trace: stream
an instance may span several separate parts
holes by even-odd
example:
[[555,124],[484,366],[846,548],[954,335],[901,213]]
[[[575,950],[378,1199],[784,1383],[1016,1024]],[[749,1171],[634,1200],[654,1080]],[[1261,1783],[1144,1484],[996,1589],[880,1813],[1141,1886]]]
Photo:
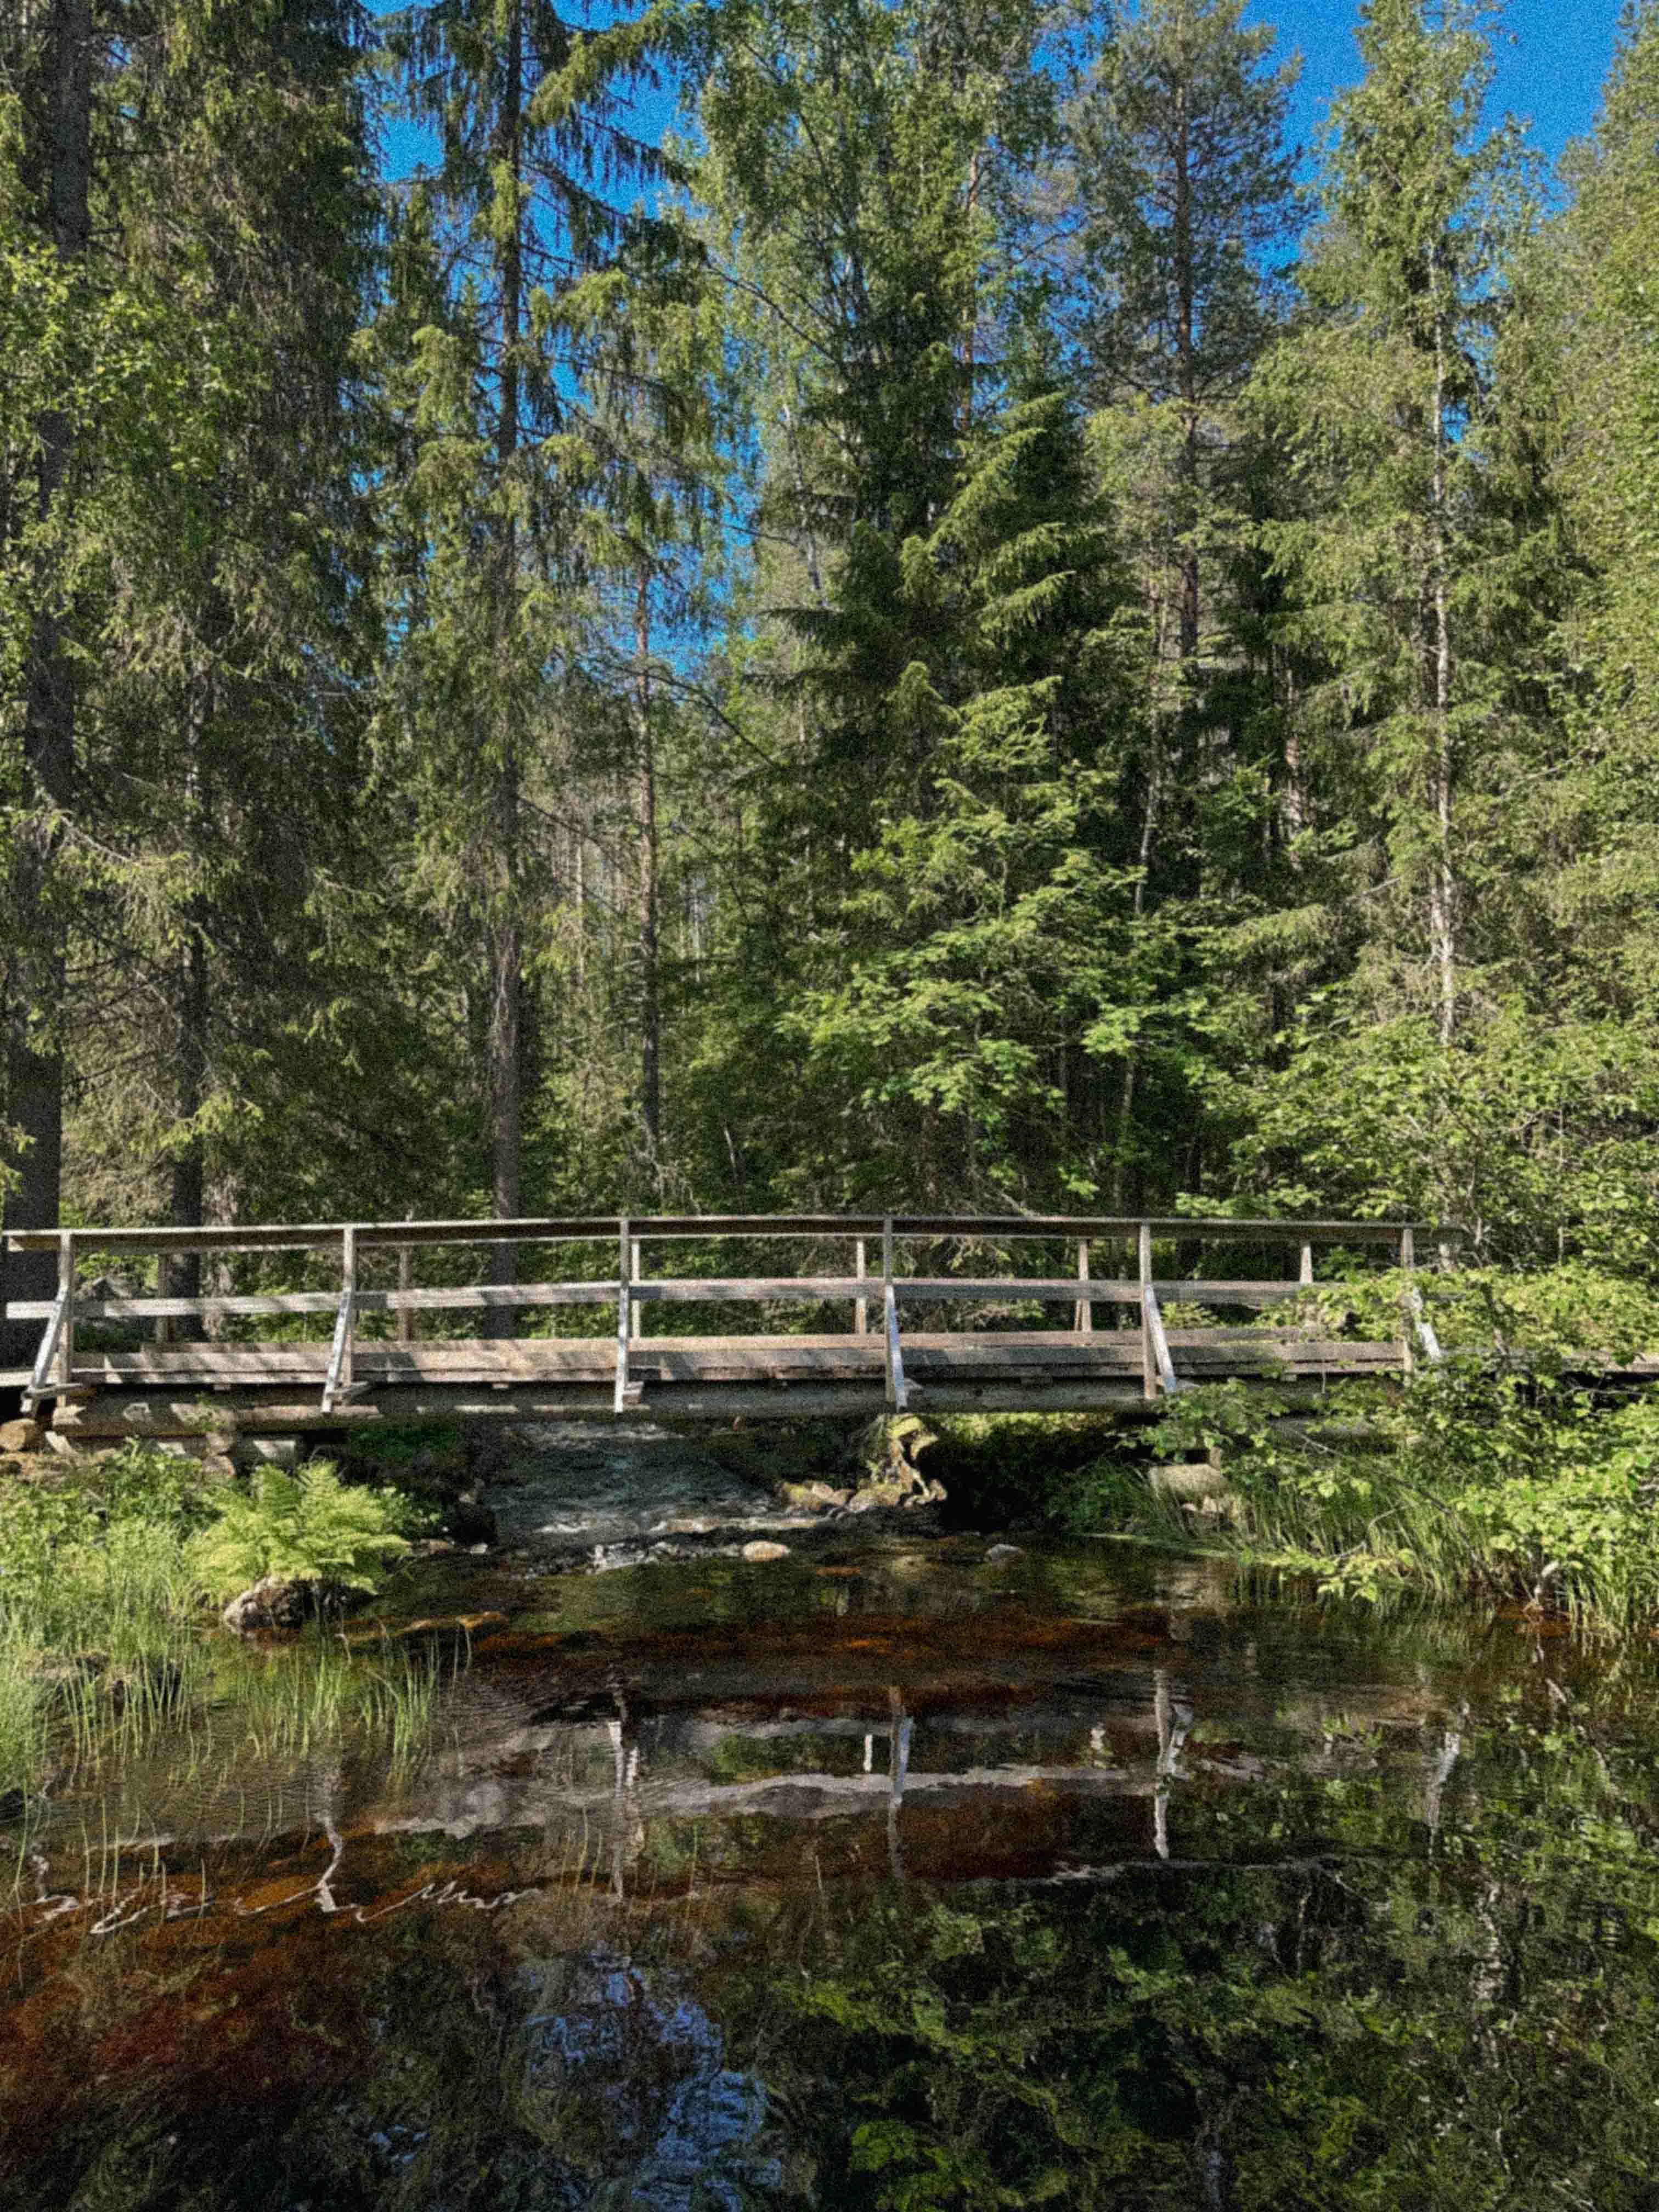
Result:
[[85,2212],[397,2212],[777,2206],[1656,2207],[1659,2198],[1659,1670],[1650,1647],[1583,1647],[1552,1624],[1446,1613],[1389,1620],[1127,1545],[941,1533],[922,1516],[793,1516],[693,1445],[544,1432],[524,1443],[488,1553],[426,1561],[339,1631],[289,1648],[227,1648],[218,1690],[118,1770],[64,1778],[42,1819],[0,1829],[14,1868],[0,2021],[0,2203]]

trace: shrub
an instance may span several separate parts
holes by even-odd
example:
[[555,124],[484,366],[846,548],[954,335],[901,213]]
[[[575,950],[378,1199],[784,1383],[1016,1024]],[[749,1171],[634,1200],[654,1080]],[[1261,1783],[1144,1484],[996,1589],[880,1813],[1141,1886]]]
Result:
[[214,1602],[222,1602],[268,1576],[356,1590],[374,1589],[381,1566],[407,1552],[404,1507],[393,1495],[346,1486],[331,1463],[317,1461],[291,1477],[274,1468],[264,1471],[251,1493],[231,1492],[220,1498],[216,1520],[191,1540],[185,1556],[197,1587]]

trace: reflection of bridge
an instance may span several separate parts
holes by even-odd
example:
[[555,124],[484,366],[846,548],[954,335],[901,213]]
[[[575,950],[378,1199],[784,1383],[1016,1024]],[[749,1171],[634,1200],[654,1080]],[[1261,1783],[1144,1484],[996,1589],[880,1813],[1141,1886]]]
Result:
[[[698,1216],[15,1231],[13,1253],[57,1255],[55,1295],[9,1304],[0,1317],[44,1325],[34,1368],[0,1377],[81,1434],[183,1434],[224,1425],[271,1431],[337,1427],[364,1419],[557,1418],[599,1414],[699,1421],[922,1410],[1073,1410],[1152,1401],[1196,1380],[1279,1378],[1304,1383],[1402,1370],[1439,1352],[1407,1292],[1396,1338],[1362,1342],[1316,1317],[1315,1255],[1413,1268],[1425,1224],[1223,1218],[805,1216]],[[736,1273],[757,1247],[784,1246],[794,1265],[789,1273]],[[712,1330],[645,1334],[652,1310]],[[529,1310],[550,1334],[514,1334],[516,1315]],[[685,1273],[644,1272],[674,1251],[690,1263]],[[1050,1272],[1011,1272],[1016,1248]],[[761,1310],[758,1328],[730,1326],[744,1308]],[[476,1280],[481,1248],[495,1280]],[[1261,1318],[1289,1304],[1289,1326]],[[214,1287],[198,1289],[204,1259]]]

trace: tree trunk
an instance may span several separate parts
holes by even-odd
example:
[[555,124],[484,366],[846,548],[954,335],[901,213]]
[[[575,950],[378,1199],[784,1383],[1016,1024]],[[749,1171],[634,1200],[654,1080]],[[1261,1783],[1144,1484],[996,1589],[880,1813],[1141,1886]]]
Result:
[[639,936],[641,1049],[641,1123],[648,1172],[659,1195],[661,1189],[659,851],[651,702],[651,614],[648,568],[642,553],[639,571],[635,635],[635,714],[638,751]]
[[[36,513],[46,547],[34,578],[36,615],[27,671],[23,746],[29,817],[14,849],[10,951],[4,969],[3,1043],[5,1093],[1,1123],[15,1133],[2,1163],[15,1177],[4,1196],[5,1227],[54,1227],[60,1215],[64,1084],[60,1036],[64,964],[61,924],[52,912],[49,878],[58,835],[54,817],[67,809],[71,797],[76,698],[73,665],[64,651],[59,581],[51,549],[51,520],[68,495],[74,433],[68,416],[52,409],[38,423]],[[52,0],[47,31],[51,143],[46,227],[59,258],[72,264],[84,262],[88,245],[93,27],[91,0]],[[0,1255],[0,1300],[50,1297],[56,1281],[52,1255]],[[40,1332],[35,1324],[0,1325],[0,1364],[27,1364]]]
[[1182,495],[1179,505],[1181,538],[1177,558],[1181,585],[1178,647],[1184,685],[1191,682],[1200,636],[1200,574],[1196,541],[1199,431],[1197,392],[1195,280],[1193,238],[1189,90],[1184,72],[1176,88],[1176,125],[1173,227],[1177,289],[1177,374],[1182,425]]
[[[501,296],[500,407],[497,439],[498,486],[503,506],[495,561],[494,626],[495,651],[491,817],[493,867],[488,930],[489,995],[487,1095],[493,1215],[514,1218],[522,1212],[522,935],[520,850],[520,769],[515,702],[519,592],[517,534],[510,494],[520,437],[520,373],[519,358],[523,301],[521,192],[524,21],[521,3],[508,10],[505,79],[497,131],[498,189],[512,194],[511,219],[499,235],[497,249]],[[491,1249],[490,1281],[505,1285],[517,1280],[516,1249],[502,1244]],[[484,1334],[499,1336],[516,1334],[515,1316],[510,1308],[486,1314]]]
[[1445,336],[1443,320],[1437,315],[1435,332],[1431,557],[1433,562],[1432,656],[1433,734],[1427,793],[1433,824],[1434,849],[1430,891],[1431,956],[1436,974],[1438,1030],[1442,1047],[1450,1046],[1455,1028],[1457,986],[1457,898],[1452,852],[1451,651],[1447,599],[1445,362]]

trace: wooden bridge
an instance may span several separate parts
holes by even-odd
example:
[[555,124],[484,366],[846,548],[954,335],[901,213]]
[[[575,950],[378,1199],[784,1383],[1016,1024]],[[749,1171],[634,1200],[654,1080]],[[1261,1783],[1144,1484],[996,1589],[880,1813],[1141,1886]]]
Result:
[[[683,1423],[900,1411],[1069,1410],[1149,1405],[1200,1379],[1275,1379],[1308,1386],[1376,1374],[1397,1376],[1440,1352],[1412,1294],[1401,1299],[1400,1336],[1368,1342],[1259,1318],[1315,1283],[1316,1255],[1413,1269],[1419,1246],[1449,1233],[1408,1223],[1067,1217],[621,1216],[570,1218],[13,1231],[12,1251],[57,1255],[57,1293],[0,1311],[43,1326],[33,1368],[0,1379],[80,1437],[319,1431],[369,1419],[641,1418]],[[791,1273],[732,1273],[730,1263],[782,1249],[798,1264]],[[653,1315],[726,1325],[709,1334],[646,1333]],[[173,1295],[181,1266],[194,1276],[206,1261],[213,1289]],[[1007,1255],[1023,1251],[1050,1273],[1017,1273]],[[520,1313],[550,1333],[515,1334]],[[759,1326],[730,1328],[745,1308]]]

